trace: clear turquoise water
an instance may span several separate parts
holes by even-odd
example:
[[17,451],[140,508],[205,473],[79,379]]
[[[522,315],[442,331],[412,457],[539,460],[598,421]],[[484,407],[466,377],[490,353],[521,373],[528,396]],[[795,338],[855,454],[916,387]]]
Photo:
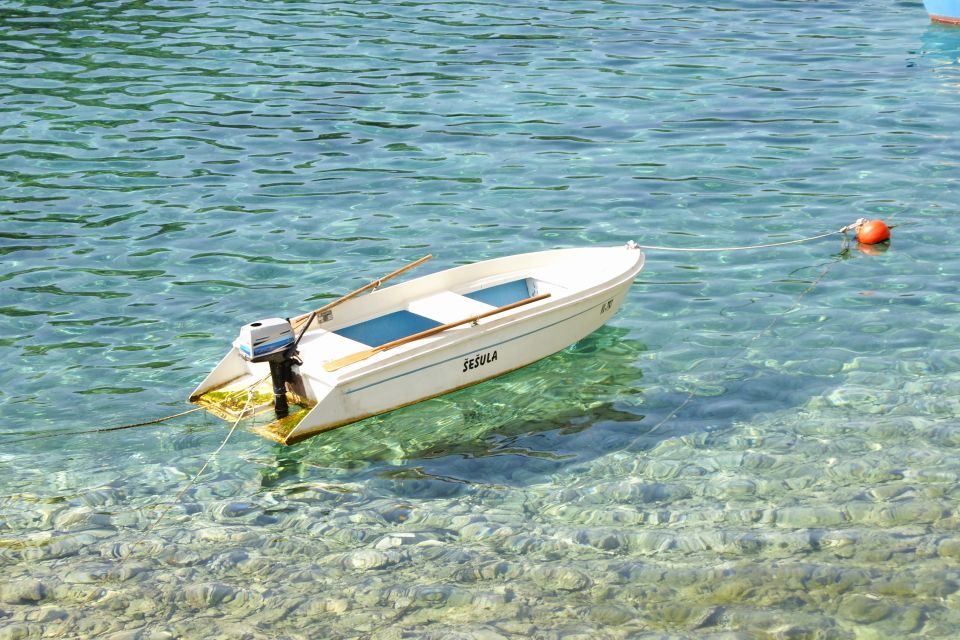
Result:
[[[820,638],[953,637],[960,623],[960,339],[956,213],[960,200],[960,29],[930,25],[920,2],[729,2],[716,5],[639,2],[212,2],[0,2],[0,351],[0,373],[0,637],[419,638],[577,637]],[[284,448],[239,431],[196,483],[169,506],[222,441],[229,425],[197,413],[158,427],[80,436],[32,438],[128,423],[176,412],[245,321],[305,311],[428,252],[436,256],[428,270],[516,252],[599,243],[711,247],[782,241],[832,231],[862,216],[898,224],[890,250],[877,256],[841,251],[840,237],[774,250],[717,254],[649,253],[646,267],[614,322],[575,347],[505,378]]]

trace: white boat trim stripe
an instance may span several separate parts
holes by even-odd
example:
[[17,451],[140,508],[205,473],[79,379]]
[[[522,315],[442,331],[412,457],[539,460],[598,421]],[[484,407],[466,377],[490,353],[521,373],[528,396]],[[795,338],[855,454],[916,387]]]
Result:
[[568,317],[506,340],[481,347],[476,348],[457,356],[452,357],[400,374],[344,392],[347,395],[368,389],[375,386],[403,377],[417,373],[430,368],[463,358],[471,354],[491,349],[515,340],[519,340],[537,332],[545,330],[589,312],[601,306],[598,304]]

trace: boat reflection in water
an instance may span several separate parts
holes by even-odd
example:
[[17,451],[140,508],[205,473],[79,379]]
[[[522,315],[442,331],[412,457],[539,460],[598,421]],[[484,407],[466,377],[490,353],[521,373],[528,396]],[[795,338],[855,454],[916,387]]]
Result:
[[[262,460],[264,485],[272,485],[290,476],[309,477],[315,469],[320,477],[365,469],[379,475],[385,472],[410,477],[419,475],[442,476],[470,482],[510,483],[523,481],[520,476],[541,474],[585,455],[602,455],[611,447],[621,447],[631,433],[641,428],[644,395],[640,384],[643,374],[636,361],[648,348],[639,341],[627,338],[627,329],[606,326],[563,351],[527,367],[479,385],[356,423],[314,438],[293,449],[282,446],[272,447],[273,460]],[[399,469],[391,465],[405,464]]]

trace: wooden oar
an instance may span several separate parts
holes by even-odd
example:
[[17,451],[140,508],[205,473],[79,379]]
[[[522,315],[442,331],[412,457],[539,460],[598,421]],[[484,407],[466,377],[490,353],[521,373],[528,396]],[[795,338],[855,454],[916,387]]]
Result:
[[326,371],[332,372],[349,365],[366,359],[378,353],[424,338],[431,336],[461,325],[477,321],[481,319],[550,297],[550,292],[531,297],[457,321],[431,328],[409,336],[395,340],[373,348],[346,356],[329,362],[323,366]]
[[358,295],[370,289],[379,287],[382,283],[407,271],[431,259],[433,255],[427,255],[377,280],[373,281],[362,287],[310,313],[301,315],[296,317],[291,320],[291,324],[294,332],[300,331],[296,341],[297,345],[314,319],[338,305],[349,300]]

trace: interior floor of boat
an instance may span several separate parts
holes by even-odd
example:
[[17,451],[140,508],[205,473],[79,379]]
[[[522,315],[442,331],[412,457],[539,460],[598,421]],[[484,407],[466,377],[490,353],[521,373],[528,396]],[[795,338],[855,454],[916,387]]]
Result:
[[[425,330],[481,314],[544,292],[558,293],[563,288],[533,278],[527,277],[491,285],[461,294],[447,290],[433,293],[409,302],[404,309],[397,310],[344,327],[328,330],[321,329],[307,334],[298,347],[304,360],[323,361],[332,360],[410,336]],[[449,330],[466,330],[470,325],[463,325]]]

